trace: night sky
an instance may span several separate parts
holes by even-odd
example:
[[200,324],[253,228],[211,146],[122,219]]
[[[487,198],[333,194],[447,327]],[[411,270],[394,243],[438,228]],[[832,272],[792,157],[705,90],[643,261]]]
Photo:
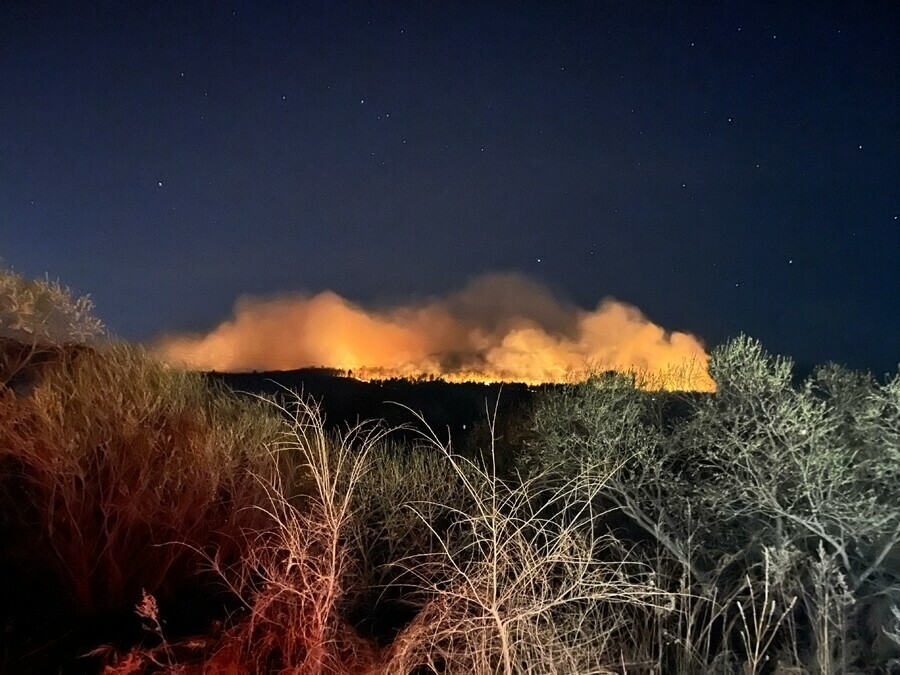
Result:
[[331,289],[360,304],[395,302],[445,293],[486,272],[520,271],[587,309],[608,295],[636,305],[659,325],[696,334],[711,346],[743,331],[806,365],[833,360],[882,375],[900,363],[900,2],[472,2],[3,2],[0,11],[0,258],[28,278],[48,274],[94,299],[98,314],[119,337],[147,341],[164,332],[206,330],[228,317],[238,295]]

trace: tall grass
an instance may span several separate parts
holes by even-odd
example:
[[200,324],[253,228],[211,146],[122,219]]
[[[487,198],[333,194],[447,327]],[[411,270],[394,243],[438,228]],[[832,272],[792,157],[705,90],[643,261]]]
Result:
[[290,474],[310,477],[301,501],[289,497],[295,490],[277,475],[270,480],[257,476],[269,496],[266,506],[257,507],[274,527],[272,536],[260,538],[248,552],[236,574],[222,570],[230,585],[246,601],[247,615],[227,632],[214,659],[242,668],[242,672],[335,673],[363,672],[371,669],[376,653],[370,642],[360,638],[344,614],[344,600],[349,590],[358,584],[359,575],[348,540],[352,538],[354,523],[359,518],[354,497],[369,464],[369,456],[387,432],[378,424],[362,424],[333,437],[326,434],[320,412],[312,402],[298,396],[287,404],[274,404],[289,420],[289,432],[270,450],[285,457],[281,465],[292,464]]
[[87,614],[109,612],[126,606],[144,590],[163,595],[196,572],[196,556],[186,544],[223,555],[237,555],[246,533],[262,526],[262,518],[246,507],[258,504],[262,493],[248,471],[272,475],[265,448],[278,437],[277,423],[264,407],[241,404],[223,393],[212,393],[201,376],[168,369],[137,349],[113,346],[72,357],[63,352],[60,366],[49,371],[27,399],[7,393],[0,398],[0,461],[5,498],[0,498],[5,514],[17,514],[16,545],[34,549],[27,557],[41,561],[66,590],[77,612]]
[[[614,536],[595,532],[604,514],[594,510],[593,502],[604,475],[586,471],[565,485],[541,486],[539,481],[509,484],[498,479],[491,469],[457,455],[434,439],[430,460],[417,454],[388,466],[384,459],[397,449],[384,445],[384,429],[366,424],[332,437],[324,431],[320,413],[312,403],[299,398],[281,409],[290,415],[291,434],[272,451],[289,454],[312,480],[305,508],[297,508],[286,495],[294,491],[278,479],[265,485],[271,499],[263,511],[275,528],[251,548],[238,574],[222,570],[234,590],[246,600],[246,612],[229,629],[208,658],[207,666],[238,668],[239,672],[335,673],[340,672],[397,673],[439,672],[460,673],[615,673],[623,659],[621,643],[638,631],[635,621],[645,612],[665,612],[672,603],[671,594],[657,585],[654,571],[646,564],[627,558]],[[372,567],[363,548],[371,532],[403,534],[384,574],[393,582],[401,578],[406,599],[417,612],[384,647],[355,630],[349,617],[354,602],[372,587]],[[391,506],[373,499],[370,470],[379,465],[385,493],[396,498]],[[409,479],[428,475],[439,481],[427,486],[410,484]],[[159,649],[142,661],[160,660]],[[429,492],[439,500],[421,498]]]
[[131,609],[145,591],[202,622],[223,611],[212,604],[217,580],[201,573],[208,555],[227,561],[241,560],[252,538],[268,524],[254,508],[267,496],[254,475],[274,476],[277,472],[267,448],[281,435],[280,421],[267,405],[247,404],[208,384],[203,376],[166,367],[139,348],[99,340],[102,325],[90,315],[90,301],[74,298],[58,284],[47,281],[28,282],[6,271],[0,274],[0,560],[5,660],[18,672],[47,669],[47,655],[48,645],[62,655],[81,648],[97,629],[118,640],[129,634]]
[[[561,673],[612,672],[619,659],[618,642],[632,631],[630,607],[664,610],[670,595],[656,586],[652,569],[642,563],[623,560],[618,541],[612,535],[595,532],[605,514],[594,510],[593,500],[607,476],[588,469],[560,485],[544,486],[541,475],[521,483],[500,481],[492,467],[460,457],[433,436],[432,441],[465,489],[470,508],[454,510],[460,540],[443,544],[440,556],[419,560],[414,556],[405,561],[421,581],[421,589],[428,600],[417,617],[392,643],[382,672]],[[427,522],[426,510],[435,507],[434,501],[410,505]]]

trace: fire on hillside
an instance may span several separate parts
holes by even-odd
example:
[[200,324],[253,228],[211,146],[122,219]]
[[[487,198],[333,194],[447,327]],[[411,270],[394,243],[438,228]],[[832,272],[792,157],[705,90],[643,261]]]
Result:
[[237,301],[233,317],[204,335],[164,335],[155,347],[166,360],[196,369],[229,372],[256,370],[287,370],[317,365],[339,369],[358,379],[439,378],[452,382],[519,382],[534,384],[574,381],[596,370],[634,371],[645,388],[711,391],[716,387],[707,372],[708,355],[699,339],[687,332],[667,331],[650,321],[636,307],[608,298],[590,312],[561,301],[542,286],[518,274],[480,276],[462,290],[441,298],[365,309],[328,290],[314,295],[291,294],[267,298],[244,297]]

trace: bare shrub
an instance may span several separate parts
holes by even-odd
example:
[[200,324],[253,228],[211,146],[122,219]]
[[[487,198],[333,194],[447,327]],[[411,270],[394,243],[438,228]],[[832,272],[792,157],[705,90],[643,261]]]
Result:
[[[462,482],[473,507],[457,513],[465,544],[460,547],[445,544],[440,558],[408,559],[409,570],[419,577],[423,593],[430,599],[417,617],[396,639],[383,666],[384,673],[435,672],[510,673],[609,673],[616,668],[618,642],[630,632],[631,607],[664,609],[669,595],[655,585],[653,570],[644,564],[624,561],[615,539],[611,535],[594,536],[595,522],[603,516],[592,509],[592,497],[598,492],[606,475],[586,470],[559,486],[541,487],[540,477],[518,484],[503,482],[491,471],[453,453],[433,439]],[[425,502],[416,508],[423,520],[431,503]]]
[[219,645],[219,652],[244,669],[254,672],[316,673],[361,672],[373,667],[376,650],[366,641],[360,638],[342,614],[346,591],[358,584],[358,572],[354,564],[352,545],[354,521],[358,518],[353,497],[369,466],[369,456],[387,432],[377,424],[362,424],[337,437],[327,436],[318,407],[299,396],[278,409],[289,416],[290,432],[271,449],[274,454],[286,454],[310,480],[306,499],[299,505],[284,497],[293,490],[278,477],[258,477],[268,493],[267,505],[259,508],[274,527],[272,536],[260,537],[239,568],[222,573],[246,603],[247,615],[233,625]]

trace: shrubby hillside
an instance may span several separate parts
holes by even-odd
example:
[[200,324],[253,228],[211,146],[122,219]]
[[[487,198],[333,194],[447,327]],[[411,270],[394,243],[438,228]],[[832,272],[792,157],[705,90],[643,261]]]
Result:
[[758,342],[743,335],[713,350],[709,370],[718,387],[713,396],[649,392],[636,374],[599,373],[585,382],[542,390],[484,421],[464,444],[448,445],[440,425],[430,433],[427,414],[407,435],[395,435],[382,421],[327,428],[316,402],[299,395],[240,397],[207,377],[163,365],[141,350],[106,338],[88,303],[47,280],[29,281],[5,271],[0,277],[0,667],[2,673],[88,672],[107,673],[874,673],[900,669],[900,376],[880,380],[830,364],[795,383],[790,360],[768,354]]

